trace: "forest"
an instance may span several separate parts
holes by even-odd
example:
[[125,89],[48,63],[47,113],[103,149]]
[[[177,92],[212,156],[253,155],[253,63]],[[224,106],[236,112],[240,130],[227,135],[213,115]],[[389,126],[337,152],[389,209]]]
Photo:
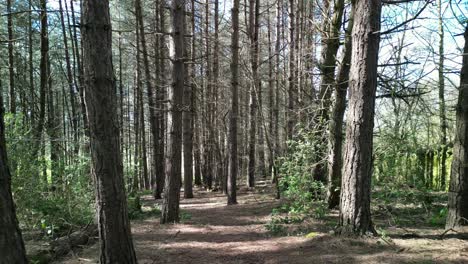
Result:
[[468,0],[1,0],[0,5],[0,264],[89,263],[203,263],[242,264],[265,263],[468,263]]

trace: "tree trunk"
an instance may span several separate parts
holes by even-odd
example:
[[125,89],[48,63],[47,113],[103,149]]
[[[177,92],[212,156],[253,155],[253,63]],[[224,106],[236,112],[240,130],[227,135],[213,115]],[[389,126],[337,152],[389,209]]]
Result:
[[39,104],[39,115],[38,120],[35,127],[34,136],[35,142],[33,148],[33,157],[36,157],[39,151],[41,145],[42,137],[42,133],[44,128],[46,105],[46,93],[48,82],[48,67],[49,53],[48,22],[46,9],[47,7],[47,0],[41,0],[40,5],[41,3],[40,25],[41,23],[41,42],[40,75],[40,81]]
[[78,139],[78,121],[76,112],[75,101],[75,92],[73,84],[73,76],[72,72],[70,59],[68,47],[68,41],[63,13],[62,0],[59,0],[59,10],[62,30],[64,47],[65,58],[66,64],[66,73],[70,96],[71,120],[72,129],[73,133],[74,147],[75,145],[74,152],[77,155],[79,150]]
[[100,263],[137,263],[131,235],[130,223],[128,219],[127,202],[124,188],[122,159],[120,151],[120,144],[118,122],[115,112],[116,107],[115,83],[112,62],[112,50],[111,27],[108,0],[84,0],[83,5],[82,30],[82,39],[84,55],[85,99],[89,122],[90,141],[96,199],[97,217],[100,241]]
[[[28,14],[28,28],[29,26],[28,35],[28,48],[29,80],[29,87],[30,91],[29,106],[31,125],[34,125],[35,117],[35,110],[36,96],[34,82],[34,76],[33,53],[33,28],[32,15],[30,11]],[[29,0],[28,2],[28,6],[31,11],[32,8],[32,1],[34,0]]]
[[166,164],[166,172],[165,195],[162,206],[162,210],[161,223],[171,223],[179,221],[179,214],[180,184],[181,178],[182,124],[183,96],[185,81],[185,73],[184,56],[185,42],[184,38],[185,34],[185,0],[173,0],[172,6],[173,18],[173,37],[175,53],[173,60],[173,83],[169,93],[170,106],[168,120],[168,127],[169,131],[167,147]]
[[289,0],[289,35],[290,39],[289,46],[289,72],[288,81],[289,85],[288,89],[287,124],[287,138],[290,139],[293,137],[294,132],[294,128],[296,120],[295,106],[297,93],[297,82],[295,74],[295,66],[296,68],[295,59],[296,58],[295,51],[295,7],[294,9],[295,0]]
[[197,87],[195,83],[196,73],[195,60],[196,62],[196,24],[195,19],[196,15],[195,0],[191,0],[191,5],[192,13],[191,22],[192,42],[191,53],[192,69],[191,73],[192,95],[192,119],[194,131],[194,139],[195,143],[193,152],[194,156],[194,184],[198,186],[202,185],[201,177],[201,173],[200,140],[200,126],[198,116],[200,107],[198,107],[197,100]]
[[445,191],[446,187],[446,176],[447,170],[446,166],[447,154],[447,120],[445,102],[445,90],[444,67],[444,30],[442,8],[442,0],[437,0],[438,16],[438,24],[439,46],[439,56],[438,71],[439,105],[439,116],[441,133],[440,134],[440,144],[441,148],[440,150],[441,154],[440,161],[441,166],[440,167],[441,172],[440,175],[440,188]]
[[[184,106],[183,119],[183,138],[184,172],[184,198],[193,198],[193,127],[193,100],[192,98],[194,95],[192,91],[194,86],[194,75],[195,68],[192,60],[191,62],[190,73],[190,80],[188,79],[188,83],[184,87],[184,95],[183,102]],[[194,35],[192,35],[190,53],[195,52],[194,45],[195,40]],[[184,48],[185,57],[188,58],[188,52],[187,48]],[[196,11],[192,7],[192,12]],[[193,60],[194,56],[191,54],[193,56],[190,56]],[[185,68],[186,72],[189,69]]]
[[346,31],[345,44],[343,52],[343,56],[335,84],[335,102],[332,109],[331,118],[329,125],[329,138],[328,173],[328,179],[327,202],[329,208],[334,208],[339,205],[340,195],[340,191],[342,175],[341,171],[343,163],[342,151],[343,137],[343,120],[346,107],[346,96],[348,85],[351,55],[351,32],[353,24],[353,14],[351,14]]
[[239,109],[238,104],[239,98],[238,100],[239,60],[239,0],[234,0],[231,12],[232,16],[232,30],[231,47],[232,53],[231,72],[232,76],[231,83],[231,89],[232,93],[228,136],[229,152],[228,171],[227,190],[227,205],[237,204],[237,195],[236,191],[237,185],[238,165],[237,128],[237,121]]
[[460,80],[460,84],[458,100],[456,111],[456,133],[455,138],[449,190],[448,211],[446,226],[447,229],[452,228],[456,228],[468,225],[468,167],[465,165],[468,164],[468,24],[465,29],[464,37],[465,41],[462,66]]
[[[157,87],[156,102],[155,106],[159,109],[156,113],[156,121],[158,129],[157,137],[155,138],[159,143],[159,148],[155,149],[155,156],[156,154],[155,163],[156,185],[153,191],[153,195],[155,199],[161,199],[165,182],[165,170],[164,166],[165,144],[164,146],[165,140],[164,135],[165,131],[164,112],[163,113],[165,94],[164,92],[166,83],[164,78],[165,78],[166,54],[165,45],[165,37],[162,33],[158,39],[158,55],[159,55],[157,63],[158,69],[157,74],[159,83]],[[164,32],[166,28],[165,23],[165,1],[160,0],[159,3],[159,8],[157,8],[159,17],[159,31]]]
[[369,232],[375,233],[371,219],[370,204],[370,194],[372,167],[372,154],[375,98],[377,82],[377,66],[380,37],[380,26],[381,0],[358,0],[353,4],[354,20],[352,35],[352,50],[351,65],[349,77],[350,96],[347,120],[348,124],[346,134],[345,154],[344,158],[342,190],[340,204],[339,226],[341,235],[363,235]]
[[0,205],[0,249],[1,263],[14,263],[23,264],[27,263],[26,254],[24,244],[16,215],[16,211],[12,196],[11,183],[11,176],[9,168],[6,150],[5,133],[5,127],[3,119],[4,112],[2,92],[0,95]]
[[256,145],[257,113],[258,102],[257,99],[257,92],[261,83],[259,82],[258,69],[259,60],[258,29],[257,23],[259,14],[259,5],[258,0],[250,0],[249,11],[249,27],[250,49],[250,59],[252,74],[252,82],[250,85],[250,96],[249,100],[250,105],[249,114],[249,145],[248,180],[248,187],[255,187],[255,181],[256,163],[255,159],[256,155]]
[[[327,137],[325,132],[329,119],[329,114],[331,102],[331,96],[333,91],[333,87],[335,83],[335,71],[337,59],[336,57],[340,44],[339,32],[342,21],[344,6],[344,0],[339,0],[334,2],[333,15],[332,17],[327,11],[323,23],[324,23],[322,39],[322,60],[319,66],[322,75],[321,79],[319,97],[319,106],[318,115],[316,119],[317,125],[316,133],[318,138]],[[319,160],[316,161],[317,165],[313,168],[313,175],[314,179],[322,182],[326,182],[326,171],[325,165],[322,161],[326,155],[326,144],[319,144],[316,148],[318,153],[317,154]],[[323,142],[327,142],[324,139]]]
[[8,48],[8,56],[9,78],[9,100],[10,112],[14,114],[16,113],[16,100],[15,83],[14,60],[14,55],[13,46],[14,42],[13,31],[13,18],[11,12],[11,8],[12,0],[6,0],[7,8],[7,14]]

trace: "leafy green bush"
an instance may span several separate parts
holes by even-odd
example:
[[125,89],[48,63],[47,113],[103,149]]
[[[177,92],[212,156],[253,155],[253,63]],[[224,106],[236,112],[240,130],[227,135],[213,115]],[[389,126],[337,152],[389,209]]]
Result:
[[287,200],[288,211],[292,213],[309,213],[312,209],[313,202],[324,200],[326,192],[323,183],[313,179],[312,171],[317,161],[322,158],[317,156],[317,148],[320,143],[316,139],[313,133],[304,133],[298,139],[288,142],[288,154],[278,159],[280,180],[280,188],[282,195]]
[[57,179],[52,179],[50,160],[46,151],[51,148],[46,143],[44,154],[37,157],[32,156],[32,147],[34,142],[31,129],[20,114],[12,115],[8,113],[5,117],[7,150],[12,176],[12,190],[17,209],[17,215],[23,229],[40,229],[47,235],[54,236],[62,231],[67,232],[74,227],[85,225],[93,221],[94,210],[93,205],[94,198],[89,169],[90,160],[88,156],[79,156],[70,161],[59,160],[60,164],[56,164],[54,174]]

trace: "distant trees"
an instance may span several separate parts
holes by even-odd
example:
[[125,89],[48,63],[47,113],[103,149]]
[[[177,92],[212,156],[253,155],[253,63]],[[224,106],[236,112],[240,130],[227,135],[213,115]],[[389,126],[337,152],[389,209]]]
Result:
[[354,21],[352,35],[351,66],[349,76],[349,111],[347,117],[347,123],[344,159],[339,221],[339,232],[344,235],[365,234],[369,232],[375,233],[371,220],[370,203],[372,168],[374,113],[377,79],[377,66],[380,36],[381,0],[358,0],[353,3]]
[[446,229],[455,228],[468,225],[468,168],[466,164],[468,164],[468,23],[464,33],[464,38],[465,42],[462,57],[463,55],[458,101],[456,108],[456,130],[452,163],[448,196],[448,214],[446,222]]
[[127,210],[127,200],[124,187],[122,159],[120,151],[120,140],[119,129],[116,112],[116,102],[115,83],[112,60],[112,45],[109,0],[85,0],[83,3],[82,32],[85,99],[89,122],[90,141],[97,210],[97,217],[100,241],[100,263],[137,263],[133,244]]

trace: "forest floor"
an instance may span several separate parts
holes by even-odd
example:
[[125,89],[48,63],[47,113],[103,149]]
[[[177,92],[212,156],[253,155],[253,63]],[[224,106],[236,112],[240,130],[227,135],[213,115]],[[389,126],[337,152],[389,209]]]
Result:
[[[330,222],[336,221],[337,213],[333,211],[320,221],[312,219],[300,224],[300,232],[278,235],[274,235],[265,227],[270,223],[272,210],[280,205],[279,201],[274,199],[273,190],[264,184],[253,189],[241,188],[238,193],[238,205],[226,206],[226,196],[218,192],[208,192],[197,189],[194,199],[181,199],[181,224],[160,225],[158,216],[132,221],[132,233],[139,263],[188,263],[192,264],[201,263],[243,264],[266,263],[427,263],[468,263],[468,239],[448,235],[440,236],[444,231],[442,227],[436,228],[418,224],[411,227],[385,227],[385,234],[375,238],[343,238],[334,236]],[[55,263],[98,263],[98,243],[94,243],[72,252],[64,258]],[[159,206],[161,200],[154,201],[150,196],[142,196],[143,210],[149,210]],[[376,222],[386,223],[390,222],[389,218],[376,216]]]

